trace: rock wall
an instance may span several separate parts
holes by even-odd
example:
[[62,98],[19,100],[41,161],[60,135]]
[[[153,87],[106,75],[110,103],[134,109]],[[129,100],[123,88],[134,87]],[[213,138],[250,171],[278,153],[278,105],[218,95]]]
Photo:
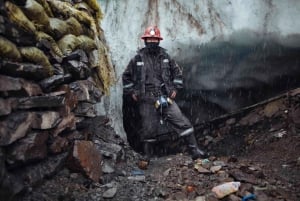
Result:
[[[102,147],[101,141],[97,140],[98,146],[93,139],[96,134],[91,129],[92,123],[96,117],[96,103],[100,102],[102,96],[108,93],[109,88],[114,81],[114,72],[108,55],[102,30],[100,26],[102,15],[99,5],[96,1],[83,1],[79,3],[71,3],[67,1],[23,0],[25,1],[0,1],[0,132],[0,199],[10,200],[14,195],[29,189],[43,180],[52,176],[63,167],[67,166],[70,170],[82,172],[90,179],[97,182],[102,174],[101,169],[102,153],[99,147]],[[99,128],[109,122],[105,117],[97,118],[96,124]]]
[[[252,1],[232,0],[226,0],[214,1],[210,0],[190,1],[181,0],[147,1],[137,1],[131,0],[117,1],[99,0],[103,8],[104,17],[102,25],[106,31],[106,36],[116,70],[117,80],[121,81],[121,75],[130,59],[138,48],[143,47],[143,42],[140,38],[145,28],[152,23],[158,25],[164,38],[160,46],[167,48],[169,53],[183,66],[185,75],[185,88],[178,100],[180,105],[188,116],[192,118],[193,122],[197,123],[260,101],[287,90],[299,86],[297,79],[300,73],[299,69],[300,25],[298,19],[300,15],[300,2],[296,0],[281,1],[277,0],[256,0]],[[113,100],[119,102],[112,107],[121,105],[122,101],[118,96],[112,94]],[[121,83],[118,82],[119,88],[114,91],[120,94]]]

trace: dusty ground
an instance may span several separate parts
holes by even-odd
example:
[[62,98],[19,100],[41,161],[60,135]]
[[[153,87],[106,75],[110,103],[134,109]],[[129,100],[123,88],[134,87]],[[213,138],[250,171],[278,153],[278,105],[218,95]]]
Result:
[[[236,181],[241,183],[238,191],[219,200],[226,201],[247,201],[246,196],[254,196],[257,201],[300,201],[300,107],[299,103],[300,97],[300,91],[296,90],[293,96],[283,96],[236,113],[224,116],[211,121],[206,125],[195,127],[199,144],[211,155],[206,159],[192,160],[185,151],[184,147],[177,143],[177,147],[180,147],[180,151],[174,152],[174,142],[168,142],[159,145],[161,149],[157,149],[147,166],[141,167],[141,156],[127,145],[123,145],[124,153],[120,160],[114,160],[103,157],[103,175],[98,183],[93,183],[81,174],[64,169],[54,176],[25,194],[21,195],[17,200],[24,201],[96,201],[100,200],[129,201],[179,200],[184,201],[214,201],[218,200],[212,192],[212,188],[225,182]],[[105,135],[106,130],[97,126],[93,128],[93,132]]]
[[[140,155],[135,153],[129,148],[126,149],[126,160],[115,164],[113,173],[103,175],[100,183],[92,183],[79,173],[72,173],[65,169],[53,178],[35,188],[31,192],[19,199],[20,200],[70,201],[97,200],[133,201],[144,200],[205,200],[217,200],[211,193],[211,188],[226,181],[240,181],[242,184],[238,192],[221,200],[240,200],[247,194],[252,193],[256,196],[256,200],[267,201],[295,201],[300,200],[300,192],[299,188],[300,184],[300,134],[292,134],[282,130],[274,136],[272,132],[259,133],[255,136],[251,136],[253,143],[247,147],[244,147],[246,151],[242,155],[236,156],[210,156],[208,160],[200,160],[192,161],[188,155],[179,153],[158,157],[153,157],[146,169],[142,170],[138,165]],[[211,166],[221,165],[221,169],[215,172],[210,171]],[[104,198],[107,192],[109,198]],[[206,169],[199,170],[199,166]],[[109,191],[113,192],[110,196]]]

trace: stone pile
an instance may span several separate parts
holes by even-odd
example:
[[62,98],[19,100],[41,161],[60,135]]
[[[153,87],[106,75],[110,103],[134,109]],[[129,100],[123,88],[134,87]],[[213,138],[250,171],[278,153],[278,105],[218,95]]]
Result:
[[[279,138],[287,134],[296,135],[299,133],[300,123],[300,107],[299,103],[300,93],[300,89],[298,88],[248,107],[246,107],[241,110],[221,116],[210,121],[195,126],[197,133],[202,136],[198,139],[200,144],[201,144],[211,151],[213,150],[214,154],[222,153],[223,154],[232,155],[240,154],[248,151],[244,148],[258,142],[254,140],[256,135],[262,135],[261,132],[267,130],[270,134],[269,138],[262,137],[261,141],[266,141],[275,136],[275,138]],[[234,135],[234,141],[231,141]],[[227,142],[227,145],[223,144]]]
[[95,0],[78,1],[38,0],[28,0],[12,1],[0,1],[0,197],[10,196],[21,192],[33,186],[45,178],[54,175],[65,163],[73,170],[84,172],[87,177],[95,181],[99,181],[101,174],[101,153],[97,147],[92,141],[90,130],[87,122],[96,117],[96,111],[95,104],[100,101],[102,95],[108,92],[108,88],[114,79],[114,71],[108,57],[100,22],[102,16],[100,8]]

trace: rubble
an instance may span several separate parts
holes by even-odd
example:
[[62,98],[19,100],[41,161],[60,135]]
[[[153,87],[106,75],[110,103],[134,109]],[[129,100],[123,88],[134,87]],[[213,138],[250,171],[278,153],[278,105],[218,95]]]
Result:
[[[254,197],[258,200],[298,200],[300,196],[298,188],[300,183],[299,170],[299,133],[295,132],[299,125],[295,124],[296,120],[286,114],[286,110],[292,111],[298,107],[298,98],[300,93],[296,93],[298,90],[287,93],[295,95],[291,96],[284,94],[274,100],[270,100],[246,109],[217,118],[205,124],[197,126],[197,139],[210,153],[210,157],[205,159],[198,159],[193,161],[187,153],[180,153],[181,148],[176,152],[166,154],[158,151],[149,161],[143,161],[141,156],[126,145],[117,145],[113,148],[109,148],[108,140],[117,144],[120,143],[111,130],[97,124],[102,121],[101,125],[105,125],[105,118],[99,119],[95,122],[90,122],[95,132],[104,134],[95,136],[94,143],[104,149],[103,156],[102,175],[99,182],[90,183],[88,179],[79,176],[73,177],[71,173],[60,173],[24,198],[25,201],[36,197],[41,197],[42,192],[49,199],[58,200],[59,195],[66,196],[66,192],[58,189],[67,187],[74,190],[67,193],[69,199],[82,200],[95,200],[99,199],[120,200],[198,200],[212,201],[223,200],[229,201],[244,200],[250,201]],[[212,192],[213,187],[232,181],[240,182],[239,189],[220,199]],[[259,118],[254,125],[252,121],[245,125],[239,124],[240,120],[251,116],[250,113],[259,114]],[[274,114],[265,116],[265,109],[274,104],[272,101],[280,102]],[[56,193],[50,193],[47,188],[62,181],[61,187],[54,188]],[[200,135],[204,128],[206,135],[210,135],[213,140],[205,146],[206,136]],[[146,167],[139,163],[142,161],[147,163]],[[228,119],[233,123],[227,125]],[[285,105],[288,99],[290,105]],[[203,169],[207,171],[198,171]],[[288,123],[285,118],[289,119]]]
[[90,141],[81,141],[75,140],[73,150],[69,160],[68,159],[67,165],[71,170],[76,171],[74,172],[79,171],[84,173],[92,180],[96,182],[98,182],[102,173],[101,170],[101,166],[102,160],[100,152],[97,150],[95,145]]

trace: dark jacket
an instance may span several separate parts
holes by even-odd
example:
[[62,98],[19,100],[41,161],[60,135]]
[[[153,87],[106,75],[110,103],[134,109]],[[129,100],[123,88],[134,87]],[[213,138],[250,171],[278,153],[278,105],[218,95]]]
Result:
[[182,70],[180,66],[172,59],[170,57],[163,48],[159,47],[159,51],[154,54],[149,52],[148,48],[143,48],[138,51],[136,57],[132,58],[123,74],[123,82],[124,94],[135,94],[139,96],[143,96],[147,91],[152,90],[158,90],[162,89],[161,92],[169,96],[171,92],[183,87]]

